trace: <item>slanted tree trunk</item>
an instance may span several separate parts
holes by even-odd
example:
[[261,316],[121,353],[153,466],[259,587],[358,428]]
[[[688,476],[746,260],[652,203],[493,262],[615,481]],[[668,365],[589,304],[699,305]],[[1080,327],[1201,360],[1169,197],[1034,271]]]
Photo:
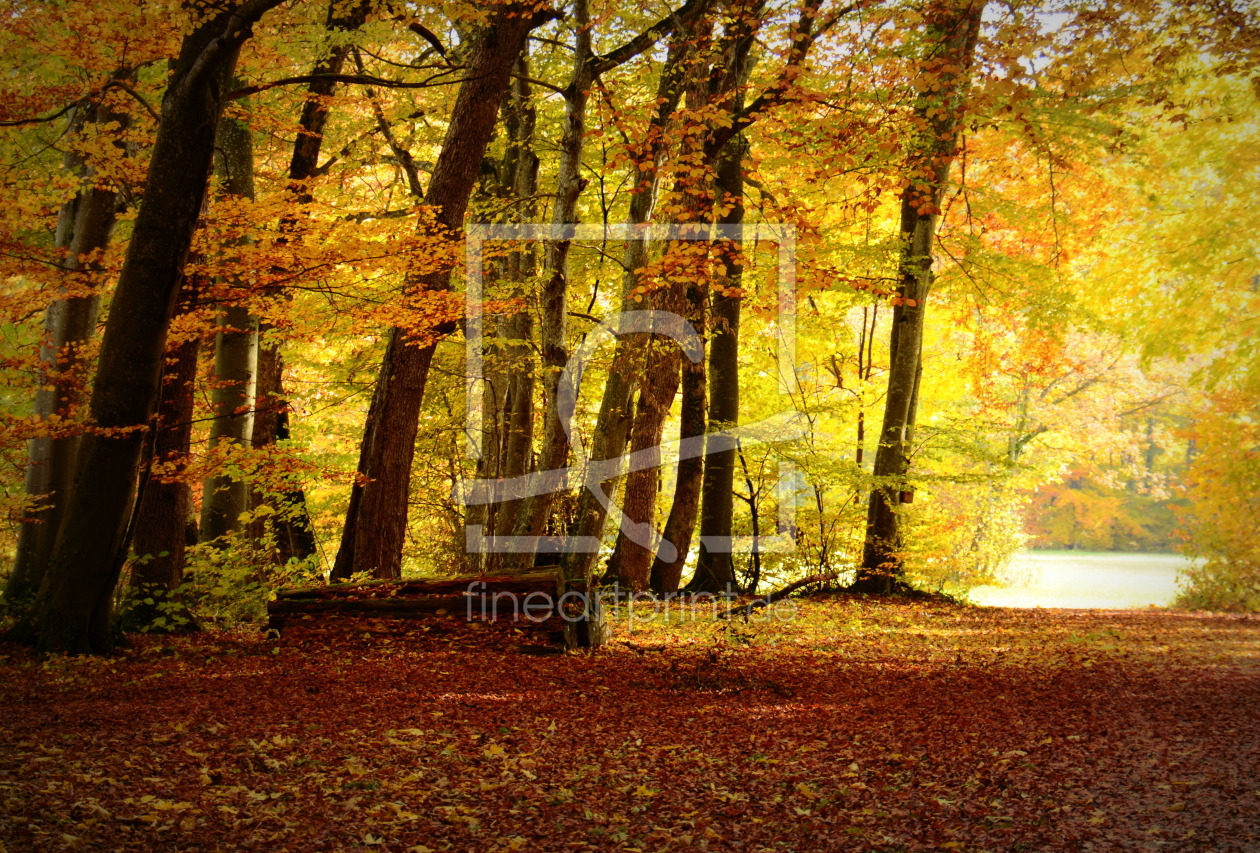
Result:
[[202,21],[184,40],[165,94],[143,197],[107,320],[90,401],[90,414],[97,431],[83,437],[77,457],[77,479],[58,537],[50,570],[30,611],[13,630],[16,637],[36,640],[40,650],[79,653],[103,652],[114,646],[113,592],[120,573],[146,431],[153,413],[164,360],[166,337],[190,243],[204,199],[212,161],[215,133],[239,51],[255,23],[280,0],[247,0]]
[[[420,409],[437,340],[457,327],[448,320],[423,333],[396,327],[390,330],[389,340],[368,414],[360,456],[359,479],[355,484],[331,580],[342,580],[360,572],[379,578],[399,578],[406,527],[411,468]],[[440,153],[435,164],[426,201],[436,211],[435,223],[455,237],[462,228],[464,216],[513,66],[521,53],[528,32],[542,20],[528,4],[512,3],[499,7],[475,39]],[[406,285],[414,292],[449,290],[451,273],[449,268],[410,277]]]
[[[245,294],[238,282],[220,281],[220,286],[230,286],[232,291],[219,319],[215,343],[213,383],[210,395],[215,417],[210,426],[209,445],[211,453],[222,446],[241,448],[251,446],[258,367],[258,321],[241,302]],[[250,128],[238,118],[220,120],[216,145],[216,169],[224,197],[254,199],[253,152]],[[214,542],[240,528],[240,515],[248,509],[249,487],[245,481],[220,469],[205,481],[202,502],[200,536],[201,542]]]
[[[702,483],[708,460],[701,455],[678,459],[674,495],[662,534],[663,540],[673,545],[673,558],[667,556],[668,552],[657,551],[649,574],[652,589],[660,593],[672,593],[678,590],[685,564],[690,550],[700,505]],[[706,363],[703,356],[698,360],[681,359],[682,383],[679,440],[703,436],[706,429]],[[707,281],[691,285],[688,289],[688,319],[704,338],[708,292]],[[719,580],[716,587],[724,588],[725,584]]]
[[[47,309],[40,355],[41,377],[35,400],[35,414],[47,422],[54,414],[65,421],[72,420],[86,399],[83,349],[96,332],[99,303],[98,282],[93,281],[99,270],[99,256],[108,245],[116,219],[117,194],[113,187],[95,185],[95,170],[74,150],[65,154],[65,170],[79,173],[86,185],[59,213],[55,246],[67,250],[63,265],[76,293],[57,300]],[[57,534],[75,475],[75,458],[79,442],[78,435],[33,438],[29,445],[25,493],[39,502],[20,526],[13,573],[3,595],[8,603],[24,602],[36,594],[50,563]],[[100,103],[77,110],[68,133],[76,137],[85,125],[118,122],[120,132],[129,125],[129,116]],[[117,76],[131,76],[129,70]]]
[[897,505],[905,485],[917,406],[926,300],[932,284],[933,245],[941,201],[956,150],[961,117],[985,0],[937,0],[924,11],[929,35],[927,53],[923,61],[923,77],[931,83],[921,90],[914,112],[925,128],[914,141],[909,164],[911,182],[902,193],[901,227],[904,243],[898,268],[900,304],[894,307],[890,345],[890,364],[884,414],[874,466],[875,487],[870,496],[862,561],[851,590],[885,595],[893,590],[903,577],[901,530]]
[[[168,632],[188,630],[195,627],[190,615],[172,597],[182,583],[186,547],[193,506],[191,487],[182,477],[189,460],[196,377],[201,340],[197,336],[178,342],[166,355],[148,470],[144,475],[130,550],[135,556],[130,569],[130,605],[123,617],[123,628]],[[191,310],[201,288],[187,280],[181,292],[177,315]]]
[[[694,405],[696,364],[684,364],[679,348],[671,341],[649,340],[642,344],[647,355],[641,393],[630,435],[632,454],[652,454],[652,464],[626,473],[623,514],[640,529],[656,531],[656,503],[660,485],[659,448],[665,423],[678,389],[680,367],[691,375],[687,388],[693,396],[690,408],[684,400],[684,430],[695,430],[697,413],[701,424],[696,434],[703,434],[703,383],[701,378],[699,412]],[[664,263],[671,264],[670,279],[676,279],[648,297],[650,308],[671,313],[688,320],[703,341],[704,313],[693,309],[704,302],[698,294],[707,289],[707,245],[696,241],[670,242]],[[683,565],[694,524],[694,505],[689,524],[685,521],[686,507],[671,507],[670,516],[678,543],[663,535],[659,543],[644,544],[630,539],[624,526],[619,535],[610,568],[621,584],[636,592],[647,588],[652,584],[654,552],[661,551],[655,563]],[[671,196],[678,211],[672,219],[683,224],[702,222],[712,202],[706,179],[696,180],[690,169],[675,181]],[[691,45],[696,54],[683,87],[686,109],[699,112],[708,102],[711,24],[707,25]],[[687,117],[676,157],[681,162],[689,162],[704,150],[705,125]],[[685,504],[692,478],[698,473],[694,464],[704,465],[701,457],[679,461],[677,470]],[[703,378],[703,357],[697,364]]]
[[[660,449],[665,421],[679,385],[680,356],[674,342],[651,341],[647,345],[653,353],[646,376],[642,383],[629,435],[629,451],[633,454],[648,454],[652,465],[626,473],[621,510],[634,524],[655,527],[657,499],[660,485]],[[619,585],[629,591],[641,591],[649,588],[654,548],[631,540],[622,533],[618,538],[609,565],[609,576],[614,577]]]

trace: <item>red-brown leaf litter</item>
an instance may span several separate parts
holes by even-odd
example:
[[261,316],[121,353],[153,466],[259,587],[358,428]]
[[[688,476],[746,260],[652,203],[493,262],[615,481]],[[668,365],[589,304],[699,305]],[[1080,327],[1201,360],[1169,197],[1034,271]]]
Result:
[[599,653],[566,653],[509,623],[349,618],[294,623],[278,637],[255,629],[211,630],[186,638],[139,637],[111,658],[37,658],[24,648],[0,645],[0,843],[5,851],[642,851],[1260,851],[1260,619],[1207,614],[983,609],[932,602],[876,603],[844,598],[800,602],[791,620],[675,623],[615,621],[615,640]]

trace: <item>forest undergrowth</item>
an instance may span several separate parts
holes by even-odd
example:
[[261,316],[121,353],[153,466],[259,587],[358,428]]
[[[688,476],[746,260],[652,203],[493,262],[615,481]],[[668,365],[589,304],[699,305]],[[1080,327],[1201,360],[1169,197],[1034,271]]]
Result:
[[594,654],[559,654],[503,623],[369,620],[288,628],[281,638],[254,630],[213,630],[187,637],[136,637],[126,650],[101,658],[37,657],[24,647],[0,645],[0,850],[295,851],[766,851],[1254,851],[1260,848],[1260,618],[1160,611],[1001,610],[923,601],[881,602],[842,598],[789,601],[763,620],[649,621],[643,607],[632,624],[621,614],[611,646]]

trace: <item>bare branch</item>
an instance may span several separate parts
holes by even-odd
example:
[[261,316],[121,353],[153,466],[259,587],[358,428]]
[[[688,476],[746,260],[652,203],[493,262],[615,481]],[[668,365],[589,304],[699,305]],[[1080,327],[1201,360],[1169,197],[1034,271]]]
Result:
[[51,122],[61,117],[88,100],[88,97],[84,97],[68,104],[59,110],[46,116],[26,119],[0,120],[0,126],[9,127],[13,127]]
[[319,74],[301,75],[246,87],[231,92],[228,96],[228,100],[235,100],[280,86],[327,81],[346,84],[375,86],[383,88],[408,89],[415,89],[460,84],[464,78],[433,82],[457,69],[451,68],[419,82],[396,81],[365,74]]
[[539,79],[516,73],[512,73],[511,77],[549,90],[564,96],[567,91],[563,88]]
[[121,80],[111,80],[104,88],[116,87],[124,91],[140,104],[149,114],[154,120],[160,122],[161,116],[138,92]]
[[594,78],[621,65],[653,47],[659,40],[671,34],[681,23],[686,21],[709,5],[710,0],[688,0],[685,4],[627,42],[606,54],[592,59],[589,71]]
[[438,37],[425,27],[418,23],[413,22],[408,25],[408,29],[420,37],[432,46],[437,53],[445,58],[447,56],[447,52]]

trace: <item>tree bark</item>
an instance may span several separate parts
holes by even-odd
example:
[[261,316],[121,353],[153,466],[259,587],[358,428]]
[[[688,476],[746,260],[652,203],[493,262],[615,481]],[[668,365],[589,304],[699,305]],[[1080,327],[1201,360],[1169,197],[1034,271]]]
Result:
[[[315,200],[310,182],[316,176],[329,114],[329,100],[338,86],[332,75],[340,74],[351,51],[350,44],[337,44],[312,67],[311,76],[316,78],[308,86],[288,170],[289,194],[294,204],[305,205]],[[259,323],[258,364],[252,444],[255,449],[267,448],[289,438],[290,424],[283,378],[285,366],[281,346],[270,323],[264,320]],[[317,546],[306,505],[304,490],[299,486],[290,486],[269,497],[256,489],[250,497],[250,508],[275,500],[277,513],[254,520],[251,537],[262,541],[269,528],[274,535],[274,560],[280,566],[294,559],[303,560],[315,554]],[[346,10],[346,4],[333,0],[329,4],[325,27],[331,32],[355,31],[364,26],[373,3],[357,1]],[[296,217],[290,216],[281,219],[279,244],[288,243],[298,224]],[[277,289],[276,296],[287,304],[289,292]]]
[[916,415],[926,300],[932,284],[933,243],[942,199],[957,146],[958,133],[985,0],[937,0],[924,12],[930,39],[922,68],[932,87],[921,89],[914,113],[926,129],[918,135],[909,166],[912,177],[901,198],[901,227],[904,243],[899,263],[899,303],[894,308],[890,345],[890,365],[884,413],[873,473],[877,485],[870,495],[862,561],[851,591],[886,595],[899,584],[904,573],[900,521],[897,506],[906,483],[913,426]]
[[[700,521],[700,548],[695,576],[691,585],[700,590],[715,591],[724,589],[736,579],[729,547],[712,547],[710,537],[729,540],[733,532],[733,500],[736,448],[731,448],[706,454],[702,487]],[[708,380],[710,430],[730,429],[738,425],[740,396],[738,362],[742,272],[738,264],[728,262],[725,275],[726,290],[713,299]],[[736,158],[734,170],[727,166],[728,159],[719,171],[719,184],[736,205],[729,218],[734,225],[742,221],[742,168]],[[662,579],[662,591],[670,591],[666,585],[679,582],[672,577]],[[739,183],[738,190],[732,189],[731,177]]]
[[[650,570],[650,586],[655,592],[668,593],[677,591],[691,545],[700,503],[702,482],[707,461],[703,455],[678,460],[673,499],[661,537],[674,548],[672,560],[666,557],[667,552],[657,551]],[[696,362],[681,358],[682,386],[679,440],[702,436],[706,428],[706,364],[703,356]],[[707,294],[707,284],[701,283],[688,287],[691,309],[688,320],[704,335]]]
[[[517,477],[528,473],[532,465],[535,370],[532,351],[533,313],[525,304],[536,266],[534,246],[517,244],[505,257],[493,259],[495,281],[507,285],[505,295],[517,305],[507,315],[491,314],[486,319],[489,344],[486,351],[482,454],[477,467],[478,479]],[[510,83],[502,110],[507,145],[502,159],[489,165],[494,175],[491,193],[506,211],[498,220],[507,224],[533,221],[539,161],[534,152],[535,113],[529,78],[527,48],[517,62],[517,75]],[[510,535],[521,501],[513,500],[469,507],[467,524],[481,524],[487,536]],[[470,566],[482,573],[497,573],[504,555],[492,552],[469,556]]]
[[166,336],[187,254],[205,195],[211,165],[216,128],[240,48],[260,17],[280,0],[248,0],[201,22],[184,40],[163,100],[161,115],[141,204],[106,325],[89,407],[95,431],[84,436],[77,456],[78,476],[56,543],[53,561],[32,610],[15,628],[16,636],[29,639],[36,634],[40,650],[79,653],[104,652],[114,645],[112,594],[119,576],[147,426],[153,414],[164,358]]
[[[64,265],[68,276],[88,279],[91,292],[59,299],[47,309],[40,355],[41,377],[35,400],[35,413],[45,422],[57,415],[63,422],[72,421],[86,399],[83,348],[95,334],[100,300],[92,279],[99,271],[99,255],[108,245],[116,219],[117,194],[113,187],[95,185],[94,171],[81,154],[71,151],[65,155],[65,169],[78,172],[87,185],[60,210],[55,245],[66,250]],[[20,526],[13,573],[3,595],[9,604],[28,600],[36,594],[50,564],[56,537],[74,478],[79,435],[63,435],[33,438],[29,445],[25,494],[40,501]],[[100,103],[79,112],[71,119],[70,135],[77,135],[85,125],[118,122],[119,134],[129,126],[129,116]],[[131,77],[131,71],[122,71],[116,77]]]
[[[694,590],[716,592],[732,588],[736,582],[729,546],[725,550],[711,546],[715,539],[730,541],[733,525],[733,490],[736,449],[732,448],[706,454],[687,470],[687,488],[683,490],[683,467],[679,472],[681,494],[674,499],[682,514],[676,526],[685,527],[688,547],[696,512],[692,481],[699,478],[700,524],[700,547],[696,570],[688,587]],[[736,427],[739,417],[739,378],[738,363],[742,273],[739,256],[743,244],[732,243],[724,260],[723,287],[713,300],[711,338],[708,371],[708,424],[719,430]],[[736,22],[728,34],[727,56],[713,94],[729,100],[733,112],[738,113],[744,109],[743,89],[751,66],[749,56],[755,24]],[[746,144],[742,136],[735,136],[722,147],[718,159],[715,186],[715,203],[730,206],[721,222],[738,228],[744,216],[743,158]],[[676,591],[681,580],[684,552],[675,565],[662,566],[658,577],[654,568],[654,588],[666,593]],[[706,430],[702,411],[692,429]],[[703,387],[692,394],[703,394]]]
[[[657,107],[635,166],[634,185],[627,215],[628,222],[633,225],[647,223],[651,212],[659,162],[665,153],[664,128],[681,99],[688,58],[692,55],[691,32],[676,31],[658,84]],[[605,384],[588,457],[593,462],[611,460],[624,451],[633,417],[631,402],[644,369],[644,354],[649,335],[618,336],[612,367]],[[588,487],[580,493],[574,518],[568,532],[570,537],[602,537],[608,511]],[[646,242],[640,238],[632,237],[626,240],[623,263],[623,311],[646,307],[631,297],[632,290],[639,285],[639,274],[649,263]],[[560,584],[589,580],[597,554],[585,552],[566,552],[561,559]],[[611,499],[615,495],[618,477],[612,477],[597,486]]]
[[[151,455],[139,502],[131,549],[136,558],[131,564],[130,575],[131,604],[123,619],[123,628],[169,631],[184,630],[195,626],[186,612],[172,612],[172,596],[182,584],[185,555],[193,506],[191,487],[182,477],[189,459],[194,403],[194,393],[201,339],[194,337],[178,343],[166,356]],[[192,309],[199,288],[186,282],[182,290],[177,315]]]
[[[211,400],[215,416],[210,428],[209,447],[211,452],[222,446],[243,448],[251,445],[254,418],[259,342],[258,321],[240,301],[247,292],[240,282],[220,281],[220,287],[229,286],[232,290],[218,322],[219,328],[215,338],[214,367]],[[249,485],[240,478],[226,472],[222,467],[204,483],[200,530],[201,542],[215,542],[240,528],[240,517],[249,507]],[[253,149],[250,129],[243,121],[232,118],[221,120],[218,126],[215,162],[223,196],[254,199]]]
[[[352,488],[351,502],[331,580],[343,580],[358,572],[379,578],[399,577],[406,526],[411,467],[420,409],[437,340],[457,328],[454,322],[445,320],[423,334],[396,327],[390,330],[388,344],[368,414],[360,457],[359,478]],[[433,171],[426,202],[436,211],[436,224],[454,236],[458,234],[511,72],[530,30],[541,21],[528,4],[513,3],[500,7],[478,36],[469,57],[443,145]],[[406,285],[413,292],[449,290],[451,269],[410,276]]]
[[[660,482],[660,446],[665,422],[679,385],[680,356],[674,342],[651,341],[647,344],[656,354],[641,387],[630,430],[629,452],[648,454],[653,461],[653,465],[626,473],[621,511],[635,524],[656,527],[656,505]],[[613,555],[609,563],[609,575],[615,577],[620,586],[631,591],[643,591],[651,585],[651,570],[654,548],[634,542],[622,533],[618,537]]]
[[[607,72],[649,49],[678,26],[687,24],[708,7],[710,0],[690,0],[646,30],[603,57],[592,54],[588,0],[575,0],[573,11],[575,26],[574,64],[570,82],[565,91],[565,120],[559,147],[556,194],[551,217],[552,225],[563,226],[578,223],[577,203],[584,183],[580,175],[589,92],[597,75]],[[543,287],[539,296],[540,340],[544,402],[543,433],[536,469],[546,471],[564,468],[569,455],[569,438],[561,423],[558,402],[558,383],[567,361],[568,260],[572,244],[568,239],[549,241],[544,252]],[[523,499],[518,507],[511,532],[515,536],[541,536],[547,528],[556,493],[548,492]],[[533,566],[537,555],[529,551],[504,554],[503,565],[508,571],[521,571]]]
[[[677,591],[695,531],[705,473],[712,461],[706,455],[680,459],[670,511],[662,536],[673,548],[658,552],[651,571],[652,588],[660,593]],[[754,0],[734,15],[722,34],[718,57],[708,82],[708,91],[702,94],[709,104],[719,104],[733,116],[743,109],[742,87],[746,82],[753,37],[761,20],[762,2]],[[715,149],[707,131],[701,137],[706,165],[716,160],[718,165],[715,185],[693,195],[694,219],[703,220],[714,203],[732,206],[718,220],[728,225],[742,222],[742,138],[738,137]],[[703,358],[695,362],[684,361],[679,439],[699,438],[707,429],[706,363]],[[699,564],[690,588],[717,592],[734,586],[733,569],[728,553],[725,562],[709,560]],[[684,303],[688,321],[701,333],[702,342],[707,337],[709,282],[696,280],[688,285]],[[730,255],[723,262],[723,290],[739,286],[738,266]],[[729,536],[731,509],[731,477],[727,474],[726,527]],[[736,388],[733,411],[727,412],[734,421],[738,416],[738,392]],[[737,351],[722,354],[737,363]],[[733,467],[733,450],[723,460]],[[702,557],[707,554],[702,543]]]

